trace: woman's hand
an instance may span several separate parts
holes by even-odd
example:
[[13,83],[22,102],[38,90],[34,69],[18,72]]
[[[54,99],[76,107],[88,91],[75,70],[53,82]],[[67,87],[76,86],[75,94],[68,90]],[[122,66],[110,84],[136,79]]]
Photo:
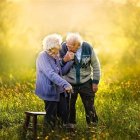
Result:
[[73,93],[73,89],[72,86],[68,86],[70,87],[65,88],[65,91],[68,93]]

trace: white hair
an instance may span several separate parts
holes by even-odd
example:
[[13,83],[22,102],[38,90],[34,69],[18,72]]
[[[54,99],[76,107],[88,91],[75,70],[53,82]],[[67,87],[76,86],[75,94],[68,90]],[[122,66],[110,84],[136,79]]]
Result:
[[62,40],[62,39],[61,35],[57,34],[53,34],[46,36],[43,40],[43,50],[47,51],[58,46],[61,46]]
[[79,33],[68,33],[66,38],[66,42],[70,42],[68,41],[73,42],[77,42],[81,44],[79,45],[81,45],[83,41],[82,38]]

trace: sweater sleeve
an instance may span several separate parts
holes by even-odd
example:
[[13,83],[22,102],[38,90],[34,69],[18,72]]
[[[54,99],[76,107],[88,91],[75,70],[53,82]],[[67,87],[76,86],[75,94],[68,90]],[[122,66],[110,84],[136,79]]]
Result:
[[62,72],[63,77],[65,75],[69,72],[74,62],[75,61],[70,61],[65,64],[66,65],[61,66]]
[[49,79],[54,83],[57,85],[62,87],[65,88],[70,86],[70,84],[55,72],[51,66],[51,65],[47,57],[47,55],[46,57],[43,53],[39,55],[37,59],[37,63],[36,61],[38,69]]
[[63,59],[66,54],[68,50],[68,49],[65,42],[62,43],[62,48],[59,52],[60,56],[60,62],[61,66],[63,66],[68,62],[64,62]]
[[68,50],[65,42],[62,44],[62,49],[60,51],[60,63],[62,70],[62,75],[66,75],[70,70],[74,62],[73,60],[66,62],[63,61],[63,59],[66,54]]
[[98,84],[100,79],[101,74],[100,63],[98,58],[96,54],[95,53],[94,49],[92,47],[91,60],[91,65],[93,69],[93,83]]

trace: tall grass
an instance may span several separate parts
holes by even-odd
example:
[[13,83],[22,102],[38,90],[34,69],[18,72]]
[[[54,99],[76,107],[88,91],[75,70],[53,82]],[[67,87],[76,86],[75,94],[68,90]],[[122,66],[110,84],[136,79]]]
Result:
[[[102,75],[98,91],[95,98],[95,104],[99,120],[98,126],[93,129],[87,130],[83,105],[80,98],[78,98],[76,106],[77,114],[77,128],[75,133],[67,133],[64,131],[53,132],[49,134],[49,139],[71,139],[104,140],[123,140],[140,139],[140,80],[139,76],[140,70],[140,39],[140,22],[139,18],[140,12],[139,1],[129,1],[124,2],[100,0],[100,2],[96,0],[92,2],[86,2],[77,0],[71,1],[61,1],[58,5],[58,2],[44,1],[40,2],[35,0],[29,2],[29,1],[4,0],[0,2],[0,30],[1,28],[0,35],[0,140],[9,140],[32,139],[32,133],[29,132],[26,137],[22,136],[23,126],[25,116],[24,112],[28,110],[33,111],[44,111],[44,102],[34,94],[35,82],[35,62],[36,54],[41,50],[41,40],[46,34],[58,32],[64,36],[70,31],[79,32],[85,40],[94,44],[95,51],[97,52],[101,63],[102,71]],[[39,139],[42,139],[42,127],[40,127],[38,131]],[[43,117],[38,120],[42,123]]]
[[[83,105],[79,96],[76,104],[77,112],[77,128],[75,133],[66,133],[65,131],[53,133],[50,136],[50,138],[57,139],[117,139],[115,140],[122,139],[139,139],[140,137],[139,132],[140,134],[140,118],[139,114],[140,110],[140,79],[136,77],[130,75],[130,70],[128,73],[123,75],[124,77],[115,81],[109,77],[103,76],[100,85],[99,90],[96,94],[95,103],[96,108],[99,118],[99,123],[97,127],[93,129],[88,130],[86,126],[85,115]],[[1,76],[0,95],[0,113],[1,111],[0,120],[0,139],[11,140],[19,139],[23,139],[21,133],[23,130],[23,125],[25,116],[24,112],[28,110],[33,111],[44,111],[44,105],[43,101],[38,98],[34,93],[35,74],[35,70],[24,70],[26,71],[17,72],[9,74],[9,77]],[[42,139],[42,127],[38,131],[38,139]],[[31,139],[33,133],[29,133],[27,139]],[[40,123],[43,123],[43,118],[40,118]]]

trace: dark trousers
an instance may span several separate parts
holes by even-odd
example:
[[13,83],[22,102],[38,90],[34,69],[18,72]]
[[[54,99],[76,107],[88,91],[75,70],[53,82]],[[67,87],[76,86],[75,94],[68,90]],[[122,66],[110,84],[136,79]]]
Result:
[[45,101],[45,106],[46,114],[44,120],[44,127],[47,127],[43,129],[49,128],[47,129],[54,129],[54,128],[57,122],[59,126],[60,125],[68,123],[68,116],[67,105],[67,101],[65,96],[64,93],[61,93],[60,96],[60,100],[59,102],[53,101],[46,101],[45,99],[44,103]]
[[92,86],[92,80],[87,81],[86,83],[79,85],[73,85],[73,87],[74,93],[71,94],[70,107],[70,111],[69,122],[75,124],[76,122],[76,111],[75,106],[78,95],[78,93],[79,93],[82,100],[83,105],[84,105],[86,116],[86,118],[87,124],[96,123],[98,122],[98,119],[94,105],[94,101],[95,93],[93,93]]

